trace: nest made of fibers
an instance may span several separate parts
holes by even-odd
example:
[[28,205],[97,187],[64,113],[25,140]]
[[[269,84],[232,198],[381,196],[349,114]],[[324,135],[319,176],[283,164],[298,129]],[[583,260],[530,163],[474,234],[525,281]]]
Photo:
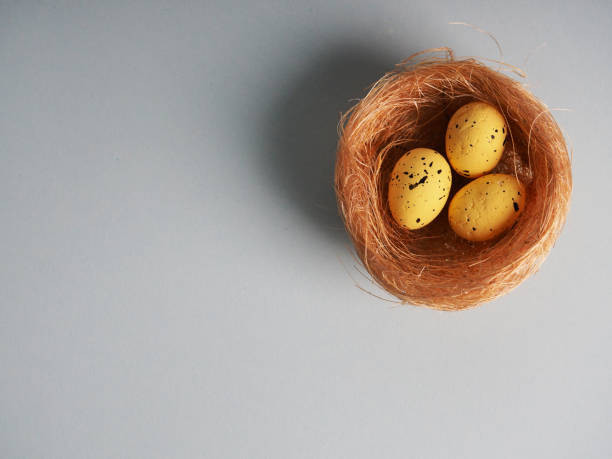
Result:
[[[570,157],[562,132],[547,108],[520,83],[473,58],[455,60],[451,50],[444,48],[446,56],[416,62],[412,56],[374,84],[367,95],[342,117],[335,172],[335,186],[339,210],[359,257],[374,280],[402,302],[446,310],[459,310],[490,301],[510,291],[537,270],[554,244],[565,222],[572,186]],[[448,225],[448,205],[454,193],[469,181],[453,173],[453,187],[445,208],[435,220],[424,228],[413,231],[402,229],[391,217],[387,202],[389,175],[396,161],[408,150],[418,147],[432,148],[445,154],[444,135],[450,116],[461,106],[476,99],[496,106],[505,118],[509,133],[501,163],[492,171],[515,175],[527,188],[527,198],[524,210],[514,227],[496,239],[483,242],[471,242],[458,237]]]

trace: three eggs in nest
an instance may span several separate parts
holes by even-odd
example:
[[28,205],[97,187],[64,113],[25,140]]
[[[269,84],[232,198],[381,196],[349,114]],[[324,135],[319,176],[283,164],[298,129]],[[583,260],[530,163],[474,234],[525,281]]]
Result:
[[461,237],[471,241],[484,241],[497,237],[513,225],[523,210],[526,196],[524,187],[514,176],[505,174],[489,174],[499,162],[502,156],[508,133],[508,129],[503,116],[496,108],[486,103],[477,101],[466,104],[455,112],[448,123],[445,139],[446,158],[435,150],[427,148],[415,148],[404,154],[396,163],[391,173],[388,196],[389,208],[394,219],[403,229],[416,230],[429,224],[440,214],[450,196],[452,181],[451,167],[457,174],[473,180],[456,192],[449,205],[448,216],[450,227]]

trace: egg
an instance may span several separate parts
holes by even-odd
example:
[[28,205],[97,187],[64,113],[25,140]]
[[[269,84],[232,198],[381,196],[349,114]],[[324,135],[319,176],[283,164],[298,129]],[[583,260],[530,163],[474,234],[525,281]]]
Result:
[[433,221],[444,207],[449,195],[452,179],[450,166],[444,157],[434,150],[426,148],[416,148],[404,154],[396,163],[391,174],[388,192],[388,200],[391,213],[396,222],[404,228],[412,230],[421,228]]
[[460,189],[453,197],[450,203],[448,213],[449,223],[452,229],[461,237],[471,241],[485,241],[496,237],[512,226],[516,221],[524,209],[526,196],[524,187],[514,176],[505,174],[489,174],[472,181]]
[[465,177],[476,178],[492,170],[498,163],[502,155],[508,131],[503,115],[493,106],[483,102],[471,102],[458,109],[451,118],[447,127],[446,136],[446,153],[450,164],[457,173]]

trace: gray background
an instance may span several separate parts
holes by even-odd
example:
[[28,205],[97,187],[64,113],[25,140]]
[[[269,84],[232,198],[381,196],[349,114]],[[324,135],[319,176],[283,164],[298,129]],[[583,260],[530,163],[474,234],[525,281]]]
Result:
[[[612,8],[609,2],[487,1],[476,3],[462,1],[318,2],[0,2],[0,458],[232,458],[236,457],[601,458],[612,456],[611,261],[610,101]],[[414,51],[448,44],[459,54],[498,58],[496,46],[486,35],[448,21],[467,21],[492,31],[502,44],[506,60],[527,70],[531,89],[549,105],[573,110],[555,114],[572,144],[575,186],[570,217],[561,238],[540,272],[507,296],[484,307],[458,314],[388,304],[364,293],[354,285],[385,295],[357,272],[334,203],[332,176],[338,115],[378,76]]]

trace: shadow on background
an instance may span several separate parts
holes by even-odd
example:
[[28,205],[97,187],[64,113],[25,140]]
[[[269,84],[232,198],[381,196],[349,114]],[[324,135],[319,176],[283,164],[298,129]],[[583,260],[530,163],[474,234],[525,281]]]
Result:
[[346,243],[346,237],[343,225],[337,209],[333,183],[334,179],[335,151],[338,137],[337,130],[340,115],[350,108],[357,99],[364,96],[371,84],[394,66],[396,59],[380,50],[360,48],[354,45],[332,46],[305,63],[306,71],[289,84],[289,89],[278,96],[265,119],[265,156],[262,166],[269,181],[296,206],[304,213],[308,221],[335,242]]

